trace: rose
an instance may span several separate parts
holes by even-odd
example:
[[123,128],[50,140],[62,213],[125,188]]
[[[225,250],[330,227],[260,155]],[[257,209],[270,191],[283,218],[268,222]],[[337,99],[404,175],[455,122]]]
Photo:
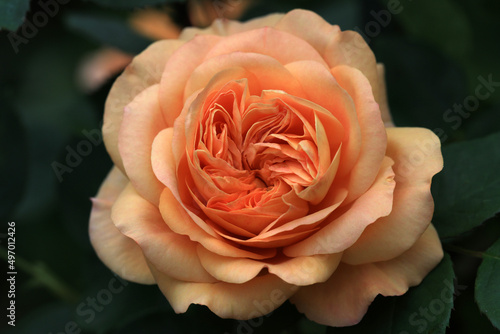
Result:
[[209,29],[184,29],[179,39],[156,42],[137,57],[113,85],[106,103],[103,131],[105,144],[115,165],[93,201],[90,223],[90,237],[97,254],[108,267],[122,277],[135,282],[158,285],[176,312],[185,312],[191,303],[207,305],[215,314],[225,318],[248,319],[269,313],[288,299],[313,321],[333,326],[351,325],[359,321],[376,295],[400,295],[419,283],[443,256],[439,239],[432,224],[433,202],[430,191],[431,177],[443,167],[438,137],[426,129],[392,127],[385,96],[382,67],[376,63],[373,53],[357,33],[339,31],[312,12],[296,10],[284,15],[272,15],[247,22],[216,21]]

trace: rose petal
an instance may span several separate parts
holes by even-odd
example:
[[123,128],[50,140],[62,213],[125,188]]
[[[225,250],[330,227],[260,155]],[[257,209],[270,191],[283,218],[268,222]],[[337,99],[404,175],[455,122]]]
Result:
[[[318,62],[328,68],[327,64],[315,49],[305,41],[291,34],[271,28],[267,27],[244,32],[226,37],[214,46],[206,56],[205,60],[215,57],[234,52],[253,53],[270,56],[284,65],[296,61],[305,60]],[[294,46],[292,49],[290,45]]]
[[132,62],[116,80],[108,95],[105,106],[103,129],[103,137],[106,148],[116,166],[124,173],[124,168],[118,148],[118,136],[122,121],[124,107],[128,104],[141,92],[149,86],[159,83],[163,68],[169,57],[185,42],[176,40],[163,40],[152,44],[144,51],[134,58]]
[[412,286],[418,285],[423,279],[442,259],[443,253],[439,238],[433,226],[431,224],[425,232],[410,249],[398,257],[389,261],[372,263],[354,266],[342,263],[327,282],[300,288],[301,289],[289,300],[296,305],[298,310],[306,315],[309,319],[318,323],[330,326],[349,326],[358,323],[367,311],[369,305],[378,294],[389,296],[402,295]]
[[379,81],[379,99],[378,101],[382,117],[385,127],[393,127],[395,126],[392,119],[389,109],[387,98],[385,78],[385,69],[383,64],[379,63],[377,65],[377,69]]
[[361,149],[358,160],[351,171],[347,188],[349,193],[345,203],[349,203],[353,200],[357,198],[367,190],[374,181],[378,171],[374,166],[379,166],[384,158],[387,142],[387,137],[378,104],[375,102],[370,84],[366,78],[360,71],[348,66],[338,66],[330,70],[342,88],[347,91],[354,101],[357,115],[361,131]]
[[112,213],[112,219],[114,224],[122,233],[135,241],[141,248],[146,258],[160,271],[176,279],[188,281],[201,282],[215,282],[214,278],[207,273],[201,265],[196,252],[196,244],[186,237],[173,233],[164,222],[157,208],[137,194],[133,186],[129,184],[120,195],[113,206]]
[[186,312],[190,304],[198,304],[205,305],[214,313],[222,318],[228,318],[242,320],[252,319],[269,313],[273,311],[287,300],[297,289],[297,287],[286,283],[274,275],[265,275],[257,277],[252,280],[242,284],[234,284],[221,282],[215,283],[195,283],[179,281],[159,272],[153,265],[149,265],[159,287],[168,300],[172,307],[176,313],[182,313]]
[[300,286],[309,285],[325,281],[330,277],[337,267],[340,261],[341,254],[332,254],[290,258],[284,257],[270,260],[260,261],[244,258],[224,257],[208,251],[199,244],[197,251],[201,262],[204,268],[214,277],[219,280],[224,282],[241,284],[249,281],[254,278],[266,267],[268,272],[277,276],[286,282],[291,284]]
[[153,284],[154,280],[141,250],[139,246],[131,239],[121,233],[114,225],[111,219],[111,208],[114,202],[128,182],[125,176],[120,172],[118,168],[114,167],[102,184],[96,197],[92,201],[93,204],[90,218],[89,229],[90,241],[98,256],[105,265],[122,278],[138,283],[147,284]]
[[125,110],[119,136],[119,149],[127,175],[131,182],[139,193],[145,198],[153,204],[158,205],[160,195],[164,186],[155,176],[152,169],[151,158],[152,144],[155,137],[162,129],[167,127],[158,102],[159,84],[147,88],[125,107]]
[[356,242],[367,226],[371,224],[382,216],[386,216],[391,212],[393,199],[393,193],[395,185],[394,179],[394,173],[392,167],[393,161],[387,158],[382,165],[376,180],[367,192],[358,198],[346,212],[330,222],[318,232],[303,241],[287,247],[283,249],[284,254],[291,257],[300,256],[306,256],[318,254],[326,254],[342,252]]
[[202,29],[194,27],[186,27],[181,33],[179,37],[180,40],[189,41],[199,35],[212,35],[227,36],[242,32],[264,27],[273,27],[285,14],[271,14],[269,15],[255,18],[246,22],[241,22],[222,19],[218,19],[214,20],[211,26],[205,29]]
[[[432,131],[420,128],[387,128],[388,142],[387,155],[395,160],[394,166],[396,186],[394,193],[394,200],[393,209],[390,215],[381,219],[367,228],[358,241],[345,252],[343,261],[352,264],[356,264],[387,260],[395,257],[407,250],[420,236],[430,223],[433,214],[434,204],[430,189],[432,176],[441,170],[443,166],[443,160],[440,148],[440,140]],[[380,247],[381,243],[385,247]]]
[[253,259],[263,259],[273,257],[276,253],[276,249],[246,249],[242,247],[238,247],[218,236],[214,237],[210,235],[193,222],[191,218],[179,203],[168,188],[165,188],[160,199],[160,211],[164,220],[173,232],[183,235],[187,235],[193,241],[199,242],[209,251],[225,256],[234,257],[245,257]]

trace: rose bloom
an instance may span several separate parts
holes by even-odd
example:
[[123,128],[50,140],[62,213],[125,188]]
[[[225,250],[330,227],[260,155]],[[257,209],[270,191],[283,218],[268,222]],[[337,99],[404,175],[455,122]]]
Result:
[[430,190],[432,176],[441,170],[443,162],[438,138],[427,129],[393,127],[387,106],[382,68],[360,35],[351,31],[342,32],[311,11],[295,10],[285,15],[277,14],[255,19],[245,23],[217,20],[207,29],[186,28],[177,40],[159,40],[136,57],[114,84],[105,105],[103,134],[106,147],[115,165],[94,198],[90,221],[90,239],[99,257],[113,272],[130,281],[146,284],[157,284],[177,313],[185,312],[191,303],[205,305],[221,318],[250,319],[267,314],[289,300],[312,321],[331,326],[346,326],[358,323],[375,297],[401,295],[421,281],[442,260],[443,252],[435,228],[430,224],[434,205]]

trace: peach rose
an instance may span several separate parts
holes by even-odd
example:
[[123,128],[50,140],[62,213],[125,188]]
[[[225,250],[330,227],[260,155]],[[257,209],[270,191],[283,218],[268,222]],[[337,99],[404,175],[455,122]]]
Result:
[[385,96],[382,68],[360,35],[351,31],[342,32],[311,11],[295,10],[285,15],[271,15],[244,23],[217,20],[206,30],[186,28],[177,40],[163,40],[155,43],[135,58],[115,83],[106,102],[103,131],[106,147],[115,165],[94,199],[89,228],[92,243],[100,259],[119,276],[138,283],[157,284],[176,312],[185,312],[190,304],[203,304],[222,318],[249,319],[269,313],[288,299],[311,320],[331,326],[346,326],[359,322],[376,295],[392,296],[404,294],[410,286],[418,285],[442,258],[443,254],[437,232],[431,224],[433,201],[430,191],[431,177],[443,168],[439,138],[427,129],[392,127]]

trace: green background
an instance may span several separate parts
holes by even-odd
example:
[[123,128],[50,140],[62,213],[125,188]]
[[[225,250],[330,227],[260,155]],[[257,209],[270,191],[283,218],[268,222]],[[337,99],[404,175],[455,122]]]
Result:
[[[434,221],[447,252],[445,259],[421,284],[402,297],[377,298],[360,324],[350,328],[334,329],[312,323],[287,303],[267,317],[249,323],[220,319],[204,307],[193,305],[186,314],[176,316],[157,287],[114,281],[114,276],[97,258],[90,244],[87,229],[92,197],[112,165],[103,144],[98,144],[59,180],[53,168],[54,162],[65,164],[68,153],[86,139],[84,131],[100,130],[104,102],[114,78],[93,93],[84,93],[76,83],[77,68],[85,56],[106,44],[134,54],[145,48],[151,41],[133,32],[126,22],[135,7],[164,5],[165,1],[151,0],[105,1],[61,0],[57,12],[33,30],[21,26],[14,41],[9,29],[15,31],[24,21],[37,22],[37,13],[43,10],[39,1],[0,0],[0,26],[5,28],[0,34],[0,208],[2,273],[6,273],[7,222],[16,222],[16,328],[11,328],[2,314],[0,331],[10,333],[131,333],[495,333],[500,326],[500,218],[497,214],[500,210],[500,85],[492,86],[489,97],[473,100],[484,79],[500,83],[500,2],[496,0],[400,0],[401,11],[388,17],[383,14],[394,1],[343,0],[327,1],[257,1],[245,14],[244,19],[278,11],[283,12],[295,8],[311,9],[343,29],[354,29],[364,33],[378,60],[385,64],[389,103],[396,125],[428,127],[442,139],[445,168],[434,180],[432,189],[436,204]],[[190,24],[185,3],[168,3],[173,18],[182,27]],[[103,295],[112,280],[117,289],[107,304],[92,312],[88,301]],[[422,307],[436,311],[427,318],[421,314]],[[1,295],[4,303],[7,289],[3,279]],[[461,105],[468,108],[461,114],[456,111]],[[454,292],[453,300],[442,297]]]

